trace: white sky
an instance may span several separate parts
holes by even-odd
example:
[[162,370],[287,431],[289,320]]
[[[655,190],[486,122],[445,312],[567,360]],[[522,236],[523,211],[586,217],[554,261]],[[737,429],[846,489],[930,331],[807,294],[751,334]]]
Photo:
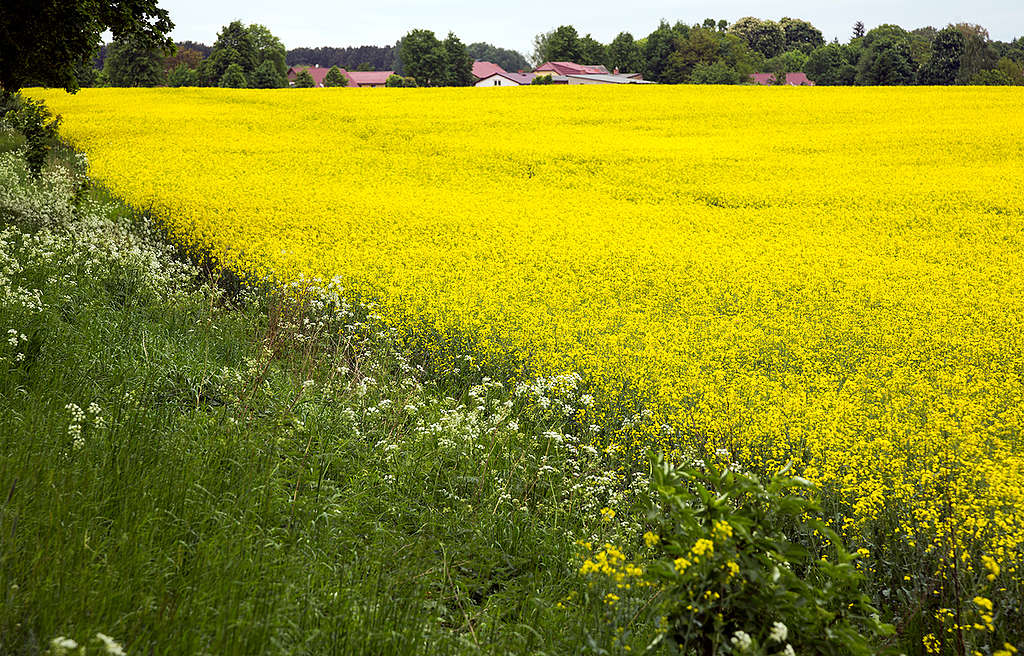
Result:
[[588,33],[606,44],[620,31],[629,31],[638,39],[653,31],[659,20],[699,22],[708,17],[733,21],[746,15],[776,19],[787,16],[806,19],[822,30],[827,40],[848,41],[853,23],[861,19],[868,28],[884,23],[895,23],[909,29],[931,24],[939,28],[948,23],[973,22],[987,27],[993,39],[1008,40],[1024,35],[1024,7],[1019,0],[862,0],[709,0],[609,2],[566,0],[559,2],[524,0],[509,11],[507,3],[488,3],[465,0],[373,0],[359,3],[329,2],[322,0],[221,0],[160,0],[159,5],[169,11],[176,27],[171,36],[176,40],[191,40],[212,44],[220,27],[234,20],[264,24],[289,47],[389,45],[413,28],[430,28],[441,37],[453,30],[465,44],[484,41],[529,55],[533,36],[563,24],[573,24],[581,35]]

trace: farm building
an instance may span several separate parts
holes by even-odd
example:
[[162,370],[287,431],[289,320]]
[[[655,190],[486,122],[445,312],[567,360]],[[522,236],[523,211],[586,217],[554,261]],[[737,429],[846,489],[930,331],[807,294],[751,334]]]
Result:
[[[506,71],[500,66],[491,62],[477,60],[473,62],[472,73],[477,83],[486,78],[490,77],[495,74],[506,74]],[[482,85],[476,84],[476,86],[491,86],[489,85]]]
[[[785,84],[791,86],[813,86],[816,84],[807,77],[805,73],[799,72],[794,73],[786,73],[786,77]],[[770,85],[774,83],[776,74],[772,73],[754,73],[750,75],[750,80],[757,84],[766,85]]]
[[[503,72],[499,73],[495,73],[478,81],[474,86],[481,87],[506,86],[519,86],[532,84],[534,78],[539,76],[535,73],[514,73]],[[565,76],[554,75],[550,75],[553,84],[568,84],[569,82]]]
[[615,73],[609,73],[607,74],[571,74],[565,76],[569,85],[617,84],[655,84],[651,81],[644,80],[638,75],[626,75]]
[[534,72],[539,73],[549,72],[553,74],[560,75],[605,74],[609,74],[608,69],[602,65],[583,65],[572,62],[545,62],[534,69]]
[[[339,69],[348,81],[347,87],[384,87],[389,76],[393,74],[393,71],[348,71],[344,69]],[[288,69],[287,76],[290,84],[294,84],[295,80],[302,71],[308,71],[314,82],[314,86],[319,88],[324,86],[323,82],[331,68],[316,66],[293,66]]]

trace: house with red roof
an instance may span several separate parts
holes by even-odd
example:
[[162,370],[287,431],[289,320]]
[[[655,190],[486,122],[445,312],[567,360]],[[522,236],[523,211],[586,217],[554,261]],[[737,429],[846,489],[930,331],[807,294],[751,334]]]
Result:
[[323,87],[323,82],[330,68],[315,66],[291,66],[287,72],[287,77],[290,85],[294,84],[299,74],[303,71],[309,72],[314,82],[314,87]]
[[349,81],[348,87],[382,87],[386,86],[387,79],[394,74],[394,71],[343,71]]
[[[384,87],[388,78],[392,75],[394,71],[348,71],[344,69],[339,69],[348,80],[347,87]],[[331,68],[316,66],[293,66],[288,69],[287,76],[290,84],[294,84],[295,80],[302,71],[308,71],[313,79],[315,87],[320,88],[324,86],[323,82]]]
[[[802,72],[786,73],[785,85],[792,86],[815,86],[814,81],[810,80],[803,71]],[[750,80],[756,84],[765,85],[770,85],[775,83],[775,73],[754,73],[750,75]]]
[[[541,74],[533,73],[509,73],[502,70],[477,81],[474,86],[479,87],[514,86],[532,85],[533,80],[540,75],[550,75],[546,73]],[[551,84],[569,84],[568,79],[564,76],[551,75]]]
[[580,75],[609,74],[608,69],[602,65],[583,65],[572,62],[545,62],[534,69],[534,72],[539,73],[549,72],[556,75],[566,76],[567,75]]
[[478,82],[495,74],[505,74],[506,72],[502,67],[491,62],[477,60],[473,62],[472,73],[477,83]]

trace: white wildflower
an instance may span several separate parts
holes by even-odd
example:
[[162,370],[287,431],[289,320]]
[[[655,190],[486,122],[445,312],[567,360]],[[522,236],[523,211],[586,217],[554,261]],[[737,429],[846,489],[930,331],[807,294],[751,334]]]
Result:
[[746,651],[752,645],[752,640],[750,635],[743,631],[736,631],[730,642],[740,651]]
[[63,636],[59,636],[50,641],[51,648],[54,654],[61,655],[66,654],[67,652],[78,648],[78,643],[72,639]]
[[773,623],[770,634],[770,639],[780,643],[786,640],[788,633],[788,627],[782,622],[777,621]]
[[786,644],[786,645],[783,651],[783,656],[796,656],[796,652],[790,644]]
[[103,643],[103,646],[107,654],[113,656],[125,656],[125,653],[122,647],[112,638],[102,633],[97,633],[96,638]]

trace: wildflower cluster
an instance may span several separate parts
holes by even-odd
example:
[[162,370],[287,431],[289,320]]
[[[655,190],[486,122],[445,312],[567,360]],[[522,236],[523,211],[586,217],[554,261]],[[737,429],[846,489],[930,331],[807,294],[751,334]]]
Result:
[[101,632],[97,632],[91,642],[97,644],[97,649],[89,650],[85,644],[81,644],[72,638],[61,636],[52,639],[49,644],[49,651],[43,652],[49,656],[83,656],[87,653],[105,654],[109,656],[126,656],[126,652],[117,640]]

